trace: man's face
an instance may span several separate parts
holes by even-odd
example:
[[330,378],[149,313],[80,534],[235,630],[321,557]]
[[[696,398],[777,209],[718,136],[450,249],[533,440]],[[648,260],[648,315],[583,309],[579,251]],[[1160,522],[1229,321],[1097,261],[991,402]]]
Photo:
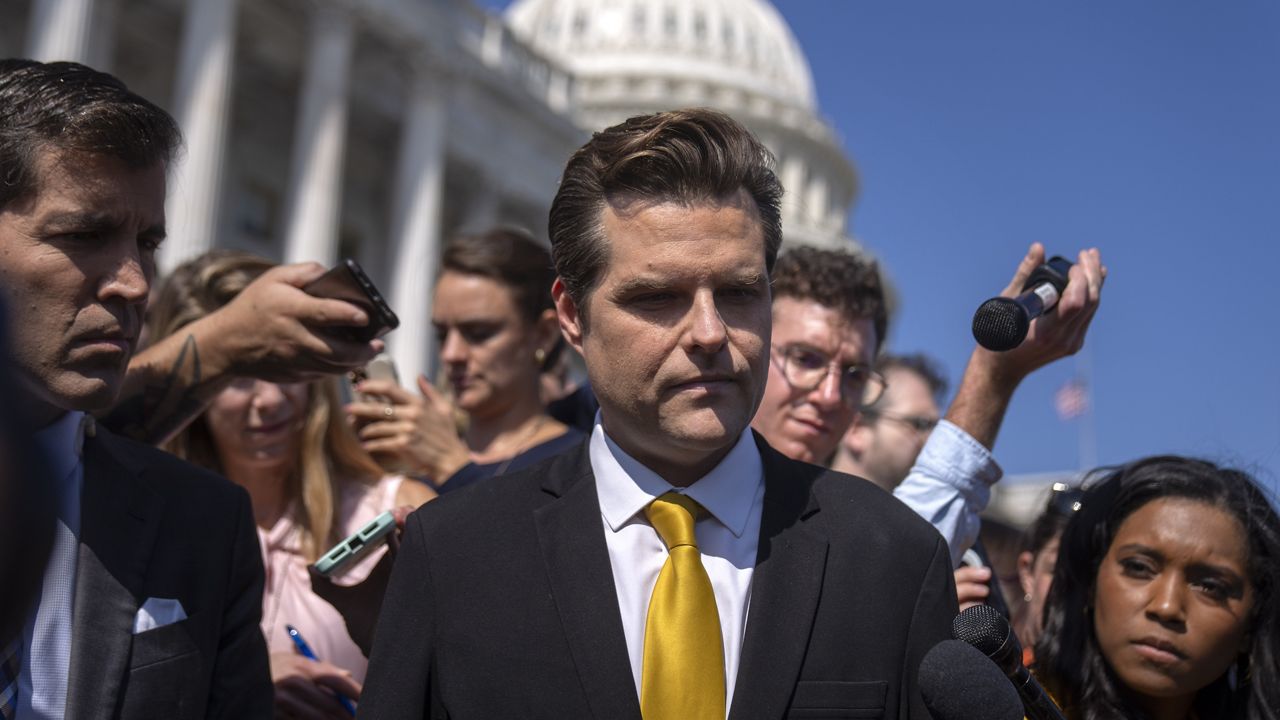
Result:
[[878,415],[859,418],[846,436],[844,443],[861,465],[861,474],[884,488],[891,490],[905,480],[931,431],[916,426],[924,422],[936,424],[941,414],[927,383],[914,371],[900,367],[891,367],[885,374],[887,387],[881,400],[873,406]]
[[839,364],[841,370],[854,365],[870,366],[874,360],[878,341],[872,320],[866,317],[851,321],[838,311],[811,300],[802,300],[791,297],[778,297],[773,304],[773,336],[767,383],[763,400],[752,424],[774,448],[793,459],[814,463],[824,463],[832,456],[842,436],[853,420],[860,399],[841,389],[841,372],[830,371],[815,388],[809,389],[793,385],[785,375],[786,354],[805,351],[807,357],[822,358]]
[[11,304],[14,355],[24,384],[47,422],[64,410],[97,410],[113,404],[139,335],[154,269],[154,253],[164,234],[165,171],[162,164],[136,170],[117,159],[99,155],[44,150],[36,157],[36,192],[0,209],[0,283]]
[[673,203],[635,203],[621,209],[605,206],[602,223],[610,257],[598,285],[586,301],[586,324],[559,282],[554,293],[565,337],[583,354],[607,432],[623,449],[673,483],[687,484],[711,469],[733,446],[753,415],[763,388],[770,324],[770,297],[762,231],[757,211],[750,197],[744,194],[718,205],[685,206]]

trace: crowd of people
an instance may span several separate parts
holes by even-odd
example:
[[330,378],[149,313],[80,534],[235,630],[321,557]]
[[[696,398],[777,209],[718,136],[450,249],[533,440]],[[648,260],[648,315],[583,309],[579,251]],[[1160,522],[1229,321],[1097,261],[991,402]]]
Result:
[[[165,174],[182,140],[173,118],[111,76],[78,64],[0,60],[0,322],[0,574],[0,720],[44,718],[471,717],[663,718],[930,717],[916,674],[927,651],[948,639],[960,608],[987,603],[1007,616],[1024,650],[1023,660],[1071,720],[1257,720],[1280,717],[1280,520],[1272,500],[1248,474],[1189,457],[1151,457],[1095,472],[1081,488],[1058,487],[1024,534],[980,519],[1002,474],[992,451],[1010,401],[1026,377],[1082,348],[1108,273],[1097,248],[1079,251],[1057,304],[1013,351],[974,349],[945,412],[946,381],[927,356],[888,353],[889,303],[877,264],[859,252],[785,246],[780,185],[765,147],[732,117],[699,108],[642,115],[596,133],[568,161],[549,216],[550,251],[526,232],[505,227],[448,241],[428,303],[438,342],[440,378],[359,375],[386,347],[342,331],[371,322],[369,309],[302,289],[326,271],[314,262],[285,266],[241,252],[214,250],[156,278],[155,253],[164,238]],[[1016,296],[1046,255],[1033,243],[1002,294]],[[360,558],[331,573],[319,561],[351,541]],[[363,533],[389,515],[396,528],[370,553]],[[585,366],[585,383],[564,385],[570,356]]]

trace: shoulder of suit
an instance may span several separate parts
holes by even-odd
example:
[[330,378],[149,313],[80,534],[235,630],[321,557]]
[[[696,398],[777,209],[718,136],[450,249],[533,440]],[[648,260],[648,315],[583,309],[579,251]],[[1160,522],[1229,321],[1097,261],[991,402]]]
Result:
[[120,461],[135,470],[144,481],[163,496],[180,496],[185,500],[228,500],[245,495],[245,491],[219,474],[186,461],[158,448],[114,433],[99,424],[96,429],[94,441],[100,443]]
[[503,513],[526,514],[534,509],[555,499],[556,493],[548,490],[548,486],[566,488],[591,479],[590,464],[584,444],[540,461],[520,470],[481,481],[455,491],[447,493],[423,505],[414,515],[419,521],[431,524],[470,525],[476,522],[487,524],[495,522],[497,516]]
[[937,533],[931,524],[891,493],[863,478],[823,468],[821,473],[815,478],[813,490],[823,509],[850,516],[851,519],[867,518],[893,524],[903,532],[920,533],[931,541]]

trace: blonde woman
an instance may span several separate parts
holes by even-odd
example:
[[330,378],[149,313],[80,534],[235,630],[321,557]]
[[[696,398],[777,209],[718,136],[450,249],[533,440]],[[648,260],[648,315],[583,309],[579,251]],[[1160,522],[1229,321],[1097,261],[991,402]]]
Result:
[[[306,717],[349,717],[334,696],[335,692],[356,699],[368,664],[337,609],[313,591],[308,568],[326,549],[386,510],[406,506],[415,507],[434,497],[434,492],[421,483],[385,473],[362,448],[343,417],[335,378],[301,383],[276,383],[249,378],[233,380],[214,397],[204,414],[165,446],[168,451],[217,471],[250,492],[266,571],[261,626],[269,648],[278,715]],[[213,251],[178,268],[160,290],[148,321],[153,338],[162,338],[227,303],[252,280],[272,266],[269,261],[239,252]],[[366,579],[383,554],[378,551],[333,579],[340,585],[356,585]],[[321,661],[317,662],[299,656],[285,628],[295,626]]]

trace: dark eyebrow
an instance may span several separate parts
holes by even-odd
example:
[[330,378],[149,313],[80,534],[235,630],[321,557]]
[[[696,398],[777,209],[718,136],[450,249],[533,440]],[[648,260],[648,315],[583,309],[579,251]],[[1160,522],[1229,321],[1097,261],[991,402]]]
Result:
[[56,213],[46,218],[41,227],[46,232],[66,232],[72,230],[108,230],[119,226],[120,220],[108,212],[66,212],[64,213]]
[[670,288],[669,283],[665,283],[657,278],[649,276],[637,276],[620,282],[613,290],[610,294],[614,297],[623,297],[637,292],[663,290]]

